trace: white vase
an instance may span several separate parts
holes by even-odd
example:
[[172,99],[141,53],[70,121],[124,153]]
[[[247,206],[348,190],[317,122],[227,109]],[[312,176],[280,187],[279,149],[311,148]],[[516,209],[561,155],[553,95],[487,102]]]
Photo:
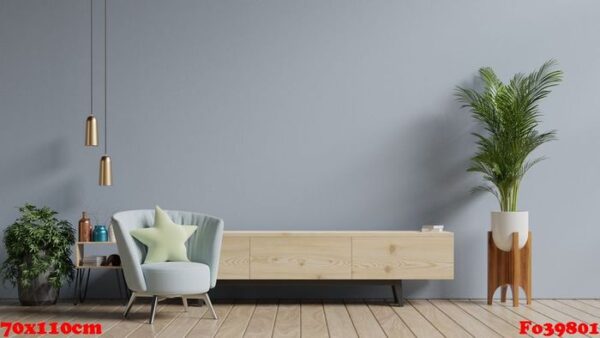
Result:
[[519,236],[519,248],[523,248],[527,242],[529,229],[529,223],[528,212],[524,211],[520,212],[491,212],[491,221],[492,237],[495,244],[500,250],[507,251],[511,251],[512,247],[512,233],[518,232]]

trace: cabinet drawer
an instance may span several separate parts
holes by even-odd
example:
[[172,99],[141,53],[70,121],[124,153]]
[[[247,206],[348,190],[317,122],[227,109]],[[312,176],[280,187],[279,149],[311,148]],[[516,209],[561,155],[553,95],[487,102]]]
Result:
[[416,236],[382,237],[362,238],[356,237],[352,239],[352,279],[452,279],[454,274],[453,236]]
[[218,279],[249,279],[250,259],[249,260],[250,248],[250,237],[236,237],[224,236],[222,244],[221,256],[220,257]]
[[351,237],[329,237],[325,238],[313,237],[252,237],[251,242],[251,258],[250,279],[351,279]]

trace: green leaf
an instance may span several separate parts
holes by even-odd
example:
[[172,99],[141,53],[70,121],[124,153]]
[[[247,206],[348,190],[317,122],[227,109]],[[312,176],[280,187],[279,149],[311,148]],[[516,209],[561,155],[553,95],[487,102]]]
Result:
[[481,173],[484,180],[490,184],[475,188],[476,191],[487,191],[497,197],[502,211],[516,211],[520,183],[528,170],[544,158],[528,160],[529,155],[541,145],[556,139],[556,131],[539,132],[540,119],[539,102],[549,94],[551,89],[562,81],[562,71],[554,69],[557,61],[551,60],[546,62],[537,70],[529,74],[515,74],[507,84],[503,83],[491,68],[485,66],[478,71],[485,86],[481,92],[468,88],[457,87],[456,92],[457,99],[465,108],[469,108],[473,117],[484,131],[483,133],[475,133],[477,148],[477,152],[472,158],[468,171]]
[[28,203],[19,208],[20,216],[14,223],[6,228],[4,234],[4,243],[7,253],[7,258],[0,267],[0,274],[4,282],[10,282],[13,286],[20,285],[26,287],[40,275],[49,272],[48,282],[59,289],[65,282],[73,281],[73,263],[71,259],[71,249],[75,242],[75,232],[72,225],[68,221],[56,219],[57,212],[47,207],[40,208]]

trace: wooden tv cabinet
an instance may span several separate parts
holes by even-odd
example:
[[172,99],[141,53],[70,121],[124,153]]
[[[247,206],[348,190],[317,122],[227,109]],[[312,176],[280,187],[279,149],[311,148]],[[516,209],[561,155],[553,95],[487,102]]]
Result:
[[346,281],[375,283],[392,285],[396,302],[402,303],[401,280],[448,280],[454,278],[454,254],[453,233],[446,232],[390,231],[226,231],[223,240],[219,270],[219,283],[231,281],[271,282],[292,281],[328,281],[336,283]]

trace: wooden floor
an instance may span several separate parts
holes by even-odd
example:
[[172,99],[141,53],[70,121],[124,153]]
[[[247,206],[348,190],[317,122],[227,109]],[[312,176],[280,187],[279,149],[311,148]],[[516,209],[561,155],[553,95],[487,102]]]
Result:
[[150,305],[146,303],[134,305],[129,319],[124,320],[121,315],[124,308],[120,303],[91,301],[76,306],[66,303],[45,307],[21,307],[14,303],[1,303],[0,308],[0,320],[5,321],[19,321],[23,323],[56,322],[102,323],[103,336],[110,337],[266,337],[469,337],[524,337],[518,333],[518,323],[522,320],[530,320],[536,323],[579,321],[589,323],[600,322],[600,300],[539,300],[529,306],[523,304],[517,308],[497,302],[492,306],[487,306],[483,300],[411,300],[403,307],[393,307],[385,303],[362,301],[335,302],[257,301],[222,302],[214,304],[219,320],[211,319],[206,307],[191,303],[188,312],[183,312],[183,307],[175,302],[160,303],[154,324],[146,324]]

